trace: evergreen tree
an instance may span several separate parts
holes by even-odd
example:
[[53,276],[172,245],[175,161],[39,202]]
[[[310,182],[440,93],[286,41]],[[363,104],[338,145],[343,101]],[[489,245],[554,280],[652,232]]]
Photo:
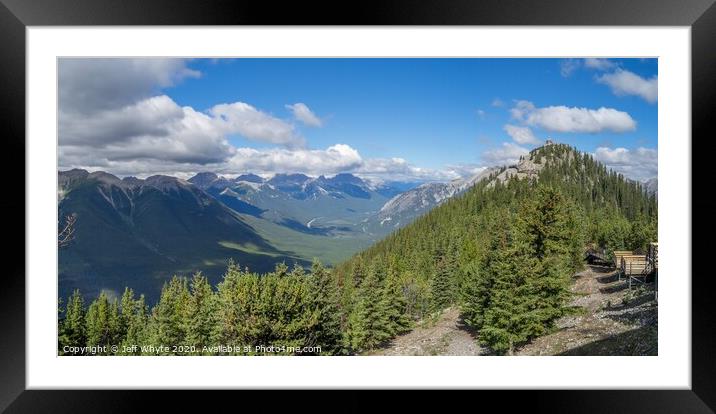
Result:
[[153,309],[151,320],[150,335],[150,340],[151,344],[157,347],[161,346],[170,348],[166,351],[160,354],[170,354],[172,347],[186,344],[185,340],[187,336],[186,327],[186,322],[188,318],[188,306],[190,294],[188,288],[187,279],[174,276],[170,281],[163,286],[159,301]]
[[408,304],[405,296],[403,287],[397,270],[394,265],[388,268],[383,293],[384,306],[386,314],[387,324],[387,330],[392,336],[406,332],[412,326],[412,322],[408,312]]
[[206,277],[199,272],[193,276],[191,283],[191,291],[187,306],[186,335],[186,345],[195,346],[197,353],[201,353],[203,347],[213,345],[211,341],[212,332],[215,322],[216,298]]
[[314,315],[315,324],[312,328],[310,344],[321,346],[322,352],[330,355],[336,353],[340,350],[341,332],[341,318],[339,306],[339,299],[337,286],[331,272],[324,267],[318,260],[314,260],[311,269],[311,305]]
[[107,347],[106,352],[99,352],[99,354],[105,355],[109,353],[111,345],[119,345],[119,339],[118,337],[119,325],[118,305],[116,300],[111,302],[105,293],[101,292],[98,298],[92,302],[87,311],[85,319],[87,339],[87,346]]
[[[318,320],[313,307],[313,296],[310,284],[311,280],[300,267],[296,267],[287,277],[274,277],[275,287],[270,289],[274,292],[263,300],[267,303],[269,312],[264,316],[268,326],[271,330],[270,340],[263,343],[283,345],[288,347],[303,348],[312,344],[314,329],[318,327]],[[272,275],[259,277],[261,282],[272,284]],[[286,354],[292,354],[295,352],[287,349]],[[328,330],[322,332],[327,334]]]
[[66,346],[80,347],[86,345],[87,341],[85,318],[84,300],[79,290],[75,290],[72,295],[68,298],[64,313],[64,319],[60,321],[59,328],[59,349],[61,354],[64,354],[63,348]]
[[240,316],[239,301],[236,295],[241,274],[240,267],[230,260],[222,282],[218,284],[216,296],[216,319],[213,325],[211,335],[211,340],[213,344],[220,344],[224,345],[237,346],[239,335],[238,328]]
[[524,262],[529,258],[529,253],[523,253],[524,247],[516,242],[512,216],[504,212],[497,215],[490,231],[491,235],[490,250],[486,258],[485,273],[485,280],[474,289],[486,288],[487,294],[483,301],[476,300],[477,305],[473,309],[475,313],[471,316],[472,326],[479,329],[479,341],[498,354],[505,353],[512,353],[516,345],[528,339],[528,332],[532,323],[529,312],[529,295],[526,280],[531,269],[530,264]]
[[355,307],[348,319],[348,325],[346,334],[348,346],[353,350],[359,352],[377,347],[391,336],[388,326],[387,314],[385,308],[385,302],[381,296],[376,294],[382,290],[378,268],[374,262],[370,268],[358,291]]
[[141,352],[141,347],[147,344],[148,309],[143,294],[137,299],[135,299],[133,290],[126,288],[121,300],[121,310],[120,317],[123,333],[123,338],[121,342],[121,353],[129,355],[139,355]]
[[435,272],[431,282],[431,298],[433,311],[441,311],[451,305],[454,299],[455,293],[455,279],[452,273],[454,265],[447,255],[442,255],[438,261]]
[[478,330],[482,327],[484,319],[484,313],[489,304],[489,293],[491,288],[490,279],[484,275],[480,274],[479,267],[477,262],[470,262],[463,268],[463,282],[460,289],[461,305],[461,314],[466,324],[471,327]]
[[516,237],[519,248],[523,255],[528,255],[524,259],[534,272],[534,276],[526,281],[530,284],[529,293],[535,302],[534,311],[543,325],[537,331],[542,335],[555,319],[563,315],[566,303],[569,298],[569,285],[571,275],[581,264],[583,240],[581,229],[575,208],[559,191],[548,187],[542,187],[537,190],[535,196],[523,202],[516,223]]

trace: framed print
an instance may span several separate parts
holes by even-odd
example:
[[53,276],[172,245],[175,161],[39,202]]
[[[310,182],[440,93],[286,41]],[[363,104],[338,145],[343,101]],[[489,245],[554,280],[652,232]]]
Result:
[[[557,404],[584,411],[710,412],[714,406],[712,314],[709,310],[710,279],[693,270],[693,259],[707,244],[692,242],[692,196],[709,172],[692,174],[692,166],[708,166],[708,151],[693,151],[694,136],[703,135],[713,94],[715,9],[709,2],[655,3],[638,12],[623,10],[617,2],[508,5],[501,3],[407,6],[392,3],[327,20],[291,6],[274,16],[257,5],[208,6],[198,14],[190,4],[125,4],[38,2],[31,5],[3,0],[2,94],[8,151],[25,178],[7,177],[9,226],[26,243],[9,243],[10,257],[23,245],[25,262],[15,260],[3,291],[2,402],[10,411],[132,409],[136,389],[400,389],[541,390],[536,408],[545,411]],[[360,394],[347,394],[355,410],[368,410]]]

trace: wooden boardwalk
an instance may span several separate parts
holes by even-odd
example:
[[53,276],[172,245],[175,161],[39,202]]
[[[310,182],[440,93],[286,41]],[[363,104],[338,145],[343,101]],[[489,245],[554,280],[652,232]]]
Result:
[[615,267],[619,270],[619,280],[623,276],[627,278],[629,282],[629,288],[631,289],[633,283],[645,283],[648,276],[654,275],[655,287],[655,297],[658,298],[658,243],[654,242],[649,244],[647,254],[640,255],[630,251],[613,251]]

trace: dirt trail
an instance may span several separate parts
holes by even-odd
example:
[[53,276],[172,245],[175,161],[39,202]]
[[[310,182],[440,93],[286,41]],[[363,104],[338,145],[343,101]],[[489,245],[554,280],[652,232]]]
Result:
[[[582,272],[575,275],[571,289],[576,296],[571,305],[577,309],[574,315],[563,317],[557,321],[557,329],[554,333],[538,338],[518,349],[515,355],[657,355],[657,307],[651,287],[629,290],[626,280],[619,280],[616,273],[610,268],[590,265]],[[477,343],[474,335],[461,323],[457,307],[445,310],[434,322],[427,322],[408,333],[396,338],[385,348],[370,352],[369,355],[479,355],[487,353]]]
[[576,296],[571,305],[580,309],[578,314],[561,318],[557,322],[558,331],[536,339],[517,350],[516,355],[657,355],[657,305],[654,299],[653,286],[649,285],[629,290],[628,282],[623,279],[619,280],[617,273],[609,267],[590,265],[586,270],[575,275],[571,290]]
[[412,331],[394,339],[387,348],[371,352],[369,355],[480,355],[481,349],[474,338],[461,322],[459,316],[459,310],[455,308],[448,308],[436,320],[417,327]]

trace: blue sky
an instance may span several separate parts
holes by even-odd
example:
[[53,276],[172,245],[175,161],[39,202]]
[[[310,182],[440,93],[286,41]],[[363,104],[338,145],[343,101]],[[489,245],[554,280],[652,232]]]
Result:
[[[107,170],[120,175],[150,175],[156,173],[188,175],[201,170],[213,170],[229,175],[243,173],[303,172],[311,175],[347,172],[383,179],[445,180],[475,173],[482,167],[513,162],[522,153],[539,145],[548,137],[591,153],[616,170],[639,180],[656,176],[657,122],[657,59],[285,59],[113,59],[63,59],[60,64],[60,166]],[[98,108],[103,96],[117,96],[117,102]],[[83,133],[86,129],[107,131],[99,138]]]

